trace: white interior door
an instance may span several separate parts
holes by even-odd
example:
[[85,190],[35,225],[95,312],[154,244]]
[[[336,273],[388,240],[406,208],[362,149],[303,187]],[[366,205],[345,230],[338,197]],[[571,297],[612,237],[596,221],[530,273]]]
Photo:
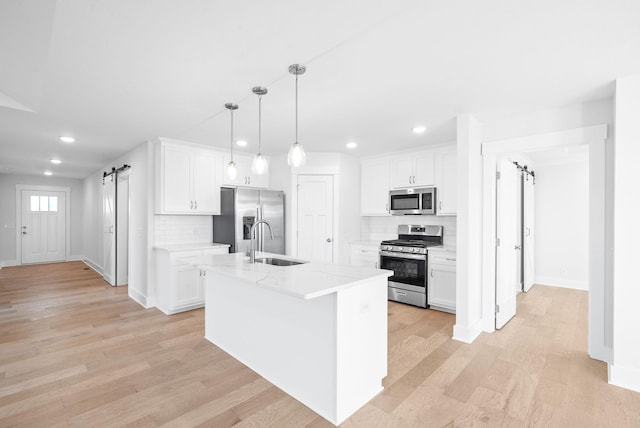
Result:
[[333,262],[333,175],[298,175],[297,196],[297,256],[303,259],[316,262],[324,262],[329,263]]
[[114,174],[104,178],[103,193],[103,277],[110,285],[116,285],[116,258],[115,211],[116,207]]
[[21,227],[22,251],[22,263],[36,263],[62,261],[66,260],[66,207],[65,192],[23,190],[21,195],[22,211]]
[[534,191],[535,187],[533,178],[526,174],[524,185],[524,240],[523,244],[524,260],[524,275],[523,288],[525,292],[528,292],[534,284],[534,225]]
[[517,272],[517,266],[520,262],[517,248],[518,234],[518,209],[519,201],[518,197],[519,175],[517,167],[511,162],[502,158],[498,164],[499,174],[497,181],[497,221],[496,230],[498,239],[496,249],[496,329],[502,328],[516,313],[516,287],[520,281]]

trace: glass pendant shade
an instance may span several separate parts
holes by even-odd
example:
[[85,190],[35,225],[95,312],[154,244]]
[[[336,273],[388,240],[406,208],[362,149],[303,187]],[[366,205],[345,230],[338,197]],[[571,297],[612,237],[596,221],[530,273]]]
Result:
[[227,165],[226,169],[226,173],[228,177],[230,180],[234,180],[237,176],[237,169],[236,165],[234,161],[230,161]]
[[266,157],[260,153],[257,153],[254,158],[252,164],[252,172],[255,174],[259,175],[266,174],[268,171],[268,163]]
[[306,155],[304,150],[301,144],[295,141],[292,145],[289,151],[287,160],[289,165],[295,167],[300,167],[305,165],[306,161]]

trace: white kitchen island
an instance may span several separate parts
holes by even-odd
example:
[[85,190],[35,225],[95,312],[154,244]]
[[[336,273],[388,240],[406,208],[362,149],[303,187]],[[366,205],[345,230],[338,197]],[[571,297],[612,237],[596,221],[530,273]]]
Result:
[[[205,302],[205,338],[228,353],[284,391],[336,425],[342,422],[382,390],[382,379],[387,375],[387,278],[393,272],[382,270],[358,267],[311,263],[288,266],[276,266],[258,263],[250,264],[244,255],[239,253],[188,258],[184,260],[206,271]],[[258,252],[257,258],[264,257],[291,258]]]

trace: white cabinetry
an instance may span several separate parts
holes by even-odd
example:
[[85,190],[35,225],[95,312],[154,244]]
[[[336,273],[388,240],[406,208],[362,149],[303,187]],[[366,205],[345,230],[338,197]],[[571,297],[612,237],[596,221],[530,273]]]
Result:
[[437,206],[436,215],[456,215],[457,211],[457,154],[455,146],[437,151],[435,159],[435,174],[436,196]]
[[156,146],[156,214],[182,214],[213,215],[220,214],[220,189],[221,159],[217,152],[198,148],[185,144],[171,143],[161,140]]
[[404,154],[394,157],[392,161],[391,176],[391,188],[397,188],[434,186],[434,151],[424,151]]
[[432,309],[436,309],[454,313],[456,309],[456,257],[455,252],[429,250],[428,259],[429,263],[428,282],[428,303]]
[[228,246],[221,246],[207,249],[176,251],[172,251],[156,248],[156,282],[158,286],[157,293],[158,308],[163,312],[168,315],[199,308],[204,306],[205,292],[204,288],[206,272],[180,261],[184,258],[215,254],[228,254]]
[[391,157],[380,158],[364,160],[361,163],[361,216],[386,216],[390,215],[388,207],[389,199],[389,187],[390,169]]
[[354,266],[358,266],[374,268],[379,268],[379,244],[373,244],[352,243],[350,246],[350,264]]
[[[242,155],[234,154],[234,163],[236,164],[237,172],[236,178],[232,180],[227,175],[225,170],[222,181],[224,186],[239,187],[247,187],[267,189],[269,184],[269,173],[260,175],[252,173],[251,167],[253,159],[253,156]],[[226,166],[230,160],[230,155],[224,155],[224,167],[226,171]]]

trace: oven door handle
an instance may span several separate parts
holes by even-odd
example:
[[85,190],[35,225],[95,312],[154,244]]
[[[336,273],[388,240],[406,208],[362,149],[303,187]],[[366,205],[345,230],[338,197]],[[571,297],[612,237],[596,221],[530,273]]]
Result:
[[426,260],[428,255],[420,254],[398,253],[394,252],[383,251],[379,251],[379,255],[382,256],[386,256],[390,257],[407,259],[418,260]]

